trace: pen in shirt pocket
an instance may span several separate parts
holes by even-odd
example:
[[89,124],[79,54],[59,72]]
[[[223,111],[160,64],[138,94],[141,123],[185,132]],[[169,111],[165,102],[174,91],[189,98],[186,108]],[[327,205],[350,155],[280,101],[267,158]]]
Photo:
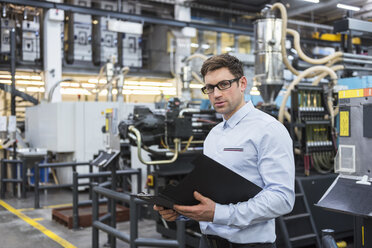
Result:
[[234,147],[232,148],[224,148],[223,151],[230,151],[243,152],[244,150],[244,148]]

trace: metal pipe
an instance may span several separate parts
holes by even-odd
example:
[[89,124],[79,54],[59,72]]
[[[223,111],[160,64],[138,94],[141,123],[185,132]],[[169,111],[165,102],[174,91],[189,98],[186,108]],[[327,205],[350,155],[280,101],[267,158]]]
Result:
[[[11,64],[10,68],[11,76],[11,114],[12,116],[16,116],[16,92],[15,81],[16,61],[16,57],[15,53],[16,47],[16,37],[15,28],[11,28],[10,39],[10,50]],[[17,158],[17,144],[15,141],[13,144],[13,158]],[[15,189],[15,185],[14,183],[14,188],[12,189]],[[12,192],[15,193],[15,190]]]
[[[109,171],[102,171],[104,172],[100,172],[85,174],[80,174],[79,173],[78,178],[88,178],[105,177],[110,176],[112,173]],[[119,175],[125,175],[138,174],[139,172],[139,170],[137,169],[127,169],[129,170],[124,170],[116,171],[116,174]]]
[[176,223],[177,228],[177,232],[176,233],[178,246],[177,247],[181,248],[185,248],[186,246],[186,242],[185,227],[186,221],[182,220],[177,220]]
[[163,240],[151,238],[137,238],[135,241],[135,243],[136,247],[141,246],[153,247],[155,245],[161,247],[175,247],[182,248],[179,245],[178,241],[174,240]]
[[372,64],[372,59],[371,61],[365,60],[353,59],[343,58],[343,62],[349,63],[353,63],[368,64]]
[[[116,229],[111,227],[111,226],[105,224],[98,221],[94,221],[92,224],[92,226],[99,229],[124,241],[127,242],[129,241],[129,235],[122,232]],[[98,246],[96,247],[98,248]]]
[[11,163],[15,164],[24,162],[21,160],[13,160],[3,159],[2,162],[6,163],[10,163],[13,164]]
[[[39,175],[39,168],[38,163],[35,163],[34,166],[34,173],[35,171],[34,180],[34,187],[35,193],[34,204],[34,208],[36,209],[40,208],[39,191],[39,180],[40,182]],[[25,166],[25,164],[22,165]]]
[[16,99],[15,92],[16,88],[15,85],[15,81],[16,61],[16,55],[15,57],[16,43],[15,30],[13,27],[10,32],[10,57],[11,63],[10,63],[11,83],[11,115],[15,116],[16,114],[16,102],[15,97]]
[[138,210],[136,203],[136,199],[132,194],[130,197],[129,213],[130,215],[130,220],[133,220],[131,221],[130,222],[130,247],[136,247],[135,241],[138,237],[138,214],[137,210]]
[[99,216],[99,221],[102,222],[104,222],[110,219],[111,218],[111,214],[110,213],[106,213],[106,214],[100,217]]
[[3,199],[5,198],[5,190],[6,184],[4,180],[5,179],[6,169],[7,164],[6,164],[3,159],[1,162],[0,175],[0,198]]
[[147,161],[144,161],[141,154],[141,145],[142,141],[141,140],[141,136],[140,131],[133,126],[129,126],[128,130],[136,135],[137,141],[137,154],[140,161],[144,164],[150,165],[154,165],[167,164],[175,162],[178,157],[178,153],[180,148],[180,140],[179,138],[175,138],[174,140],[175,148],[174,154],[172,158],[168,160]]
[[349,66],[345,65],[345,67],[344,65],[345,69],[359,71],[372,71],[372,67],[363,67]]
[[129,203],[130,201],[130,196],[127,194],[116,192],[109,189],[108,189],[101,187],[94,187],[93,190],[94,191],[100,194],[109,198],[112,198],[122,202]]
[[50,185],[41,185],[40,184],[39,189],[49,189],[64,188],[68,188],[73,186],[72,182],[71,184],[66,184]]
[[177,117],[183,117],[184,113],[188,112],[189,113],[200,113],[200,110],[196,109],[188,108],[184,109],[183,109],[179,112],[179,116]]
[[358,54],[345,53],[344,52],[343,57],[352,58],[363,59],[372,60],[372,56],[370,56]]
[[76,82],[75,80],[71,78],[66,78],[68,79],[63,79],[57,82],[52,86],[47,95],[48,96],[47,99],[48,102],[51,102],[55,89],[60,85],[60,83],[68,81],[75,82]]
[[79,216],[78,201],[79,197],[78,192],[78,172],[73,172],[73,229],[76,230],[78,229],[79,225]]
[[61,162],[63,163],[45,163],[39,164],[40,169],[41,168],[48,167],[64,167],[73,166],[88,165],[91,163],[89,162],[65,162],[67,163]]
[[99,231],[98,227],[95,226],[95,223],[98,222],[99,215],[98,206],[99,208],[98,198],[98,194],[94,189],[98,187],[94,187],[92,193],[92,247],[94,248],[98,248],[99,246]]

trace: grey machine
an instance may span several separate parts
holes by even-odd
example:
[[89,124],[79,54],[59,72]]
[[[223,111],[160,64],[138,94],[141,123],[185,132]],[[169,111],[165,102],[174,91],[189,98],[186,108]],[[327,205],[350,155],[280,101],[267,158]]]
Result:
[[339,91],[339,102],[340,112],[339,116],[340,132],[338,151],[335,160],[335,171],[340,174],[327,191],[316,205],[331,211],[340,212],[354,217],[354,247],[372,247],[372,188],[371,184],[372,170],[372,156],[371,152],[372,142],[372,88]]

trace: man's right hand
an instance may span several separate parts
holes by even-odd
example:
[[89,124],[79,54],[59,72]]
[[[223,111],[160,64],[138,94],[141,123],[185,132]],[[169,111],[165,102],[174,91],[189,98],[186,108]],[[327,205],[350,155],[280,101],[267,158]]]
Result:
[[156,211],[158,211],[161,216],[167,221],[175,221],[180,214],[178,214],[175,210],[171,209],[167,209],[161,206],[154,205],[153,209]]

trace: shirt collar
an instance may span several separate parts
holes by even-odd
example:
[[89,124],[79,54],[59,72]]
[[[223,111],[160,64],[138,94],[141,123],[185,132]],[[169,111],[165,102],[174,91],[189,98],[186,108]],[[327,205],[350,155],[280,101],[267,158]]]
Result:
[[227,120],[227,122],[223,117],[223,126],[224,128],[228,127],[233,128],[252,110],[254,109],[254,107],[252,101],[250,100]]

